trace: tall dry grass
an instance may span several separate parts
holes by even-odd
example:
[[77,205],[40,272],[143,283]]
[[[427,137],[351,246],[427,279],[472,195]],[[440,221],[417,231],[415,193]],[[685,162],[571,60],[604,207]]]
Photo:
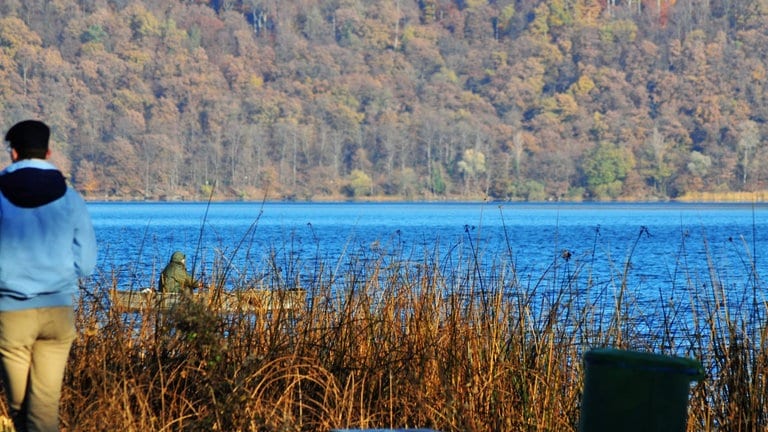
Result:
[[[86,286],[78,308],[80,335],[72,349],[62,403],[62,421],[67,431],[326,431],[334,428],[419,427],[447,431],[575,431],[578,425],[583,374],[582,355],[588,348],[610,346],[688,356],[700,359],[709,376],[691,387],[689,431],[762,431],[768,423],[765,305],[761,293],[763,286],[756,274],[744,286],[745,307],[733,310],[724,299],[725,288],[719,284],[719,269],[712,263],[709,275],[691,275],[687,298],[661,305],[652,316],[632,302],[626,276],[632,266],[618,264],[617,293],[598,302],[588,295],[596,288],[579,276],[590,271],[590,265],[566,254],[554,257],[547,275],[521,275],[507,263],[455,263],[448,269],[437,264],[440,260],[429,256],[417,261],[382,256],[350,261],[342,271],[318,267],[309,286],[307,309],[300,312],[281,310],[259,316],[224,312],[207,304],[190,302],[167,312],[117,313],[109,308],[108,292],[124,282],[99,279]],[[290,289],[300,283],[298,274],[270,281],[270,289]],[[214,299],[223,290],[221,281],[206,288]]]

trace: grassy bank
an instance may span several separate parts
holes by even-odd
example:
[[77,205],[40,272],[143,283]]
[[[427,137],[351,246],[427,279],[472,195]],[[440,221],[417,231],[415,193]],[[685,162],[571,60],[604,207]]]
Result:
[[684,195],[677,198],[674,200],[681,202],[698,202],[721,203],[729,202],[750,203],[765,203],[768,199],[768,191],[756,191],[754,192],[688,192]]
[[[713,264],[708,275],[692,276],[685,304],[671,304],[655,309],[652,316],[633,305],[621,280],[615,297],[599,304],[584,299],[589,286],[581,286],[576,274],[590,269],[573,261],[553,278],[517,274],[513,266],[500,265],[483,271],[470,262],[454,267],[450,276],[426,259],[419,263],[394,260],[354,261],[337,273],[319,268],[308,287],[308,308],[300,313],[277,310],[261,316],[225,313],[207,304],[190,303],[165,313],[117,313],[109,308],[108,292],[124,281],[94,280],[86,287],[77,311],[80,334],[72,350],[62,404],[62,421],[68,431],[321,431],[344,427],[420,427],[448,431],[577,431],[583,382],[582,354],[589,348],[610,346],[699,358],[708,373],[707,379],[692,385],[688,430],[760,430],[766,425],[768,360],[765,350],[764,303],[755,299],[755,286],[736,287],[744,297],[744,308],[729,309],[716,282],[703,287],[697,280],[717,281],[720,270]],[[271,289],[292,288],[299,283],[295,280],[271,280]],[[213,299],[222,291],[219,285],[205,288]],[[546,280],[546,286],[527,281]]]

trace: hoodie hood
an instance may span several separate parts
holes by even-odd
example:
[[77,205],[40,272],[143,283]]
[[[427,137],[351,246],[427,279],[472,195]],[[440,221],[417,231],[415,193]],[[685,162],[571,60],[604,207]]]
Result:
[[173,253],[171,258],[171,262],[179,263],[183,263],[185,259],[185,254],[179,251],[177,251]]
[[17,167],[11,166],[0,174],[0,192],[14,205],[24,208],[34,208],[42,206],[63,197],[67,189],[66,181],[62,173],[54,168],[50,164],[21,164]]

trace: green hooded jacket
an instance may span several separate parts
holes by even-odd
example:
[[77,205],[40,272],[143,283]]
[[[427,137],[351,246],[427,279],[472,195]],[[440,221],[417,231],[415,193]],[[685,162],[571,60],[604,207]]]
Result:
[[196,285],[196,281],[186,270],[185,256],[181,251],[177,251],[172,254],[171,259],[160,275],[159,282],[159,288],[160,292],[177,293],[191,293]]

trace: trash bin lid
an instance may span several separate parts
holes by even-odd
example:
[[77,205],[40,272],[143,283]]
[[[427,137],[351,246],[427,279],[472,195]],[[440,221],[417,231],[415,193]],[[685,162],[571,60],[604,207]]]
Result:
[[691,380],[696,381],[703,379],[705,375],[703,368],[697,360],[674,356],[665,355],[647,352],[624,350],[612,348],[600,348],[598,349],[593,349],[584,354],[584,362],[588,365],[605,365],[620,368],[635,369],[656,372],[661,372],[679,374],[688,376]]

